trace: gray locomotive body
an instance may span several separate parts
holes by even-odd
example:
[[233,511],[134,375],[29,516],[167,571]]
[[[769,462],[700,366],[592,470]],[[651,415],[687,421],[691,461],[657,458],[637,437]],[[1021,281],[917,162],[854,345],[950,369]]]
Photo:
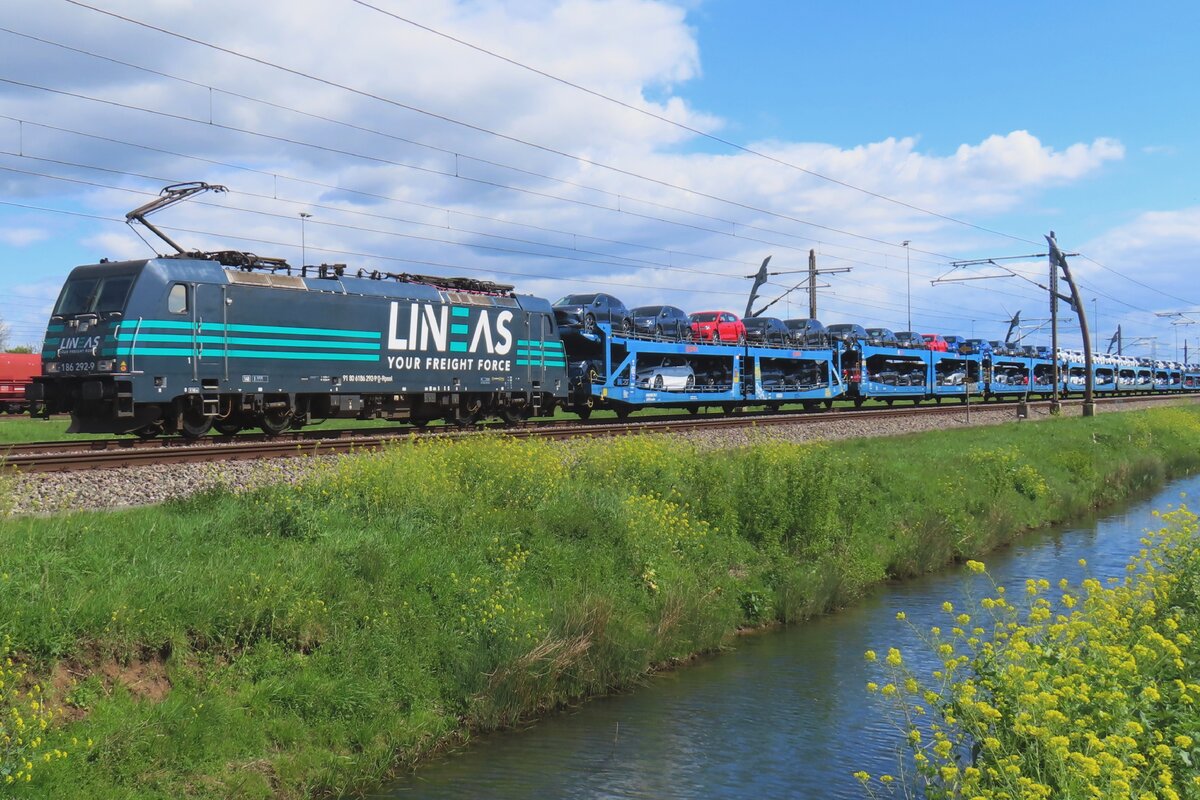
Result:
[[510,287],[473,280],[402,275],[346,275],[340,266],[293,270],[282,263],[241,265],[210,256],[176,256],[78,267],[70,274],[53,312],[42,353],[43,374],[28,393],[37,414],[70,413],[73,432],[204,435],[212,426],[225,433],[256,425],[271,434],[327,417],[386,418],[422,424],[437,418],[466,424],[492,414],[511,421],[550,411],[567,396],[566,358],[550,304],[544,299],[513,294]]

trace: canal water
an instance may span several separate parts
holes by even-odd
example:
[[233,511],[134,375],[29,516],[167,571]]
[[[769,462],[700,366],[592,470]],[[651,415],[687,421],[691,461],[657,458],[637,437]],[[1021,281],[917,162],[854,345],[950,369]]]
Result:
[[[879,677],[878,665],[867,665],[863,651],[900,647],[913,665],[920,651],[913,631],[895,617],[900,610],[919,631],[934,625],[952,626],[941,606],[947,599],[959,607],[991,590],[987,578],[956,567],[918,579],[885,585],[850,609],[780,631],[738,639],[733,650],[674,672],[657,675],[632,693],[592,700],[576,710],[539,721],[524,730],[482,737],[464,751],[431,764],[382,791],[377,798],[595,798],[856,798],[865,797],[852,772],[896,773],[899,732],[882,714],[878,699],[865,691],[865,683]],[[1152,498],[1074,524],[1031,534],[985,559],[991,577],[1017,600],[1027,578],[1068,579],[1076,584],[1084,577],[1123,576],[1126,560],[1137,551],[1143,530],[1158,527],[1150,511],[1181,503],[1181,493],[1193,498],[1200,489],[1200,476],[1174,482]],[[1078,560],[1087,560],[1086,575]]]

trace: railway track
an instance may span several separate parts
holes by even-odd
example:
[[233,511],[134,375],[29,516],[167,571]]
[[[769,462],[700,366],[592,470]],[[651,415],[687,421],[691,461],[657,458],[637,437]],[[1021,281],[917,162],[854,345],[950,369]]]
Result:
[[[603,437],[643,433],[674,433],[720,429],[826,423],[833,421],[883,419],[917,414],[963,416],[969,410],[965,403],[901,408],[842,408],[821,412],[767,413],[762,412],[671,416],[584,423],[574,421],[538,422],[516,427],[486,426],[463,430],[452,428],[349,429],[300,432],[277,437],[253,434],[209,438],[193,441],[177,438],[146,440],[126,438],[20,443],[0,449],[0,467],[27,472],[58,472],[162,464],[327,455],[376,449],[387,444],[431,436],[458,438],[495,432],[514,438],[566,439],[581,436]],[[1099,405],[1160,400],[1175,401],[1177,396],[1097,399]],[[975,411],[1011,409],[1015,415],[1018,404],[979,403],[968,407]],[[1029,401],[1027,408],[1047,410],[1050,401]],[[1080,400],[1064,400],[1064,406],[1077,405]]]

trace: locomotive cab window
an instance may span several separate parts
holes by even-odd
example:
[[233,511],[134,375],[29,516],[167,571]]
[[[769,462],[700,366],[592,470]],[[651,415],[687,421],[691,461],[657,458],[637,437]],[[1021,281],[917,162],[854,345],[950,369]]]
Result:
[[168,298],[168,312],[172,313],[183,314],[188,312],[188,292],[186,284],[177,284],[171,287]]
[[134,279],[134,275],[116,275],[101,278],[95,277],[78,278],[67,282],[64,288],[54,311],[55,315],[68,315],[122,311]]

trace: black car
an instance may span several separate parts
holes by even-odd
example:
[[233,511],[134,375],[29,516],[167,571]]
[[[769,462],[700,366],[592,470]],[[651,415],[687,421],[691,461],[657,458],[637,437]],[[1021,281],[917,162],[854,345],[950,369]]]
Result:
[[632,332],[632,318],[629,311],[621,301],[611,295],[602,293],[574,294],[563,297],[552,305],[559,328],[574,329],[590,332],[594,331],[598,322],[609,322],[616,331]]
[[868,328],[866,331],[868,344],[875,347],[890,347],[894,348],[899,347],[896,334],[888,328]]
[[678,340],[689,339],[691,335],[691,323],[688,314],[677,307],[666,305],[638,306],[630,312],[632,318],[634,331],[639,334],[661,338],[667,337]]
[[858,324],[846,323],[848,324],[836,324],[827,326],[827,333],[831,339],[842,342],[850,346],[858,347],[859,343],[866,341],[869,338],[865,328]]
[[784,320],[784,324],[791,330],[792,341],[798,345],[813,347],[823,347],[828,345],[828,337],[825,326],[818,319],[806,318]]
[[897,343],[897,347],[903,349],[911,349],[926,350],[928,346],[919,332],[911,331],[903,331],[895,333],[895,338]]
[[771,345],[786,346],[790,345],[792,338],[791,331],[783,321],[772,317],[747,317],[742,320],[745,327],[747,342]]

